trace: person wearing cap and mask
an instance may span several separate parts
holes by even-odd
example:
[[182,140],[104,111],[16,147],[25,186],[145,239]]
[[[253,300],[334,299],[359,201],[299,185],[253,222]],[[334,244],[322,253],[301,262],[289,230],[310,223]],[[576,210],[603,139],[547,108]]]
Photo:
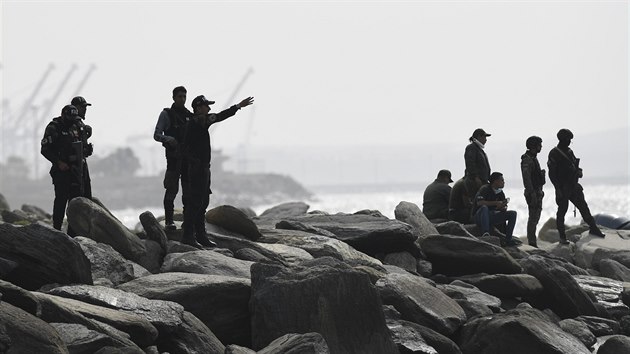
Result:
[[[182,177],[182,171],[186,169],[185,162],[182,157],[180,146],[183,142],[183,138],[185,127],[189,120],[192,114],[185,106],[187,91],[184,86],[178,86],[173,89],[172,94],[173,103],[170,108],[164,108],[160,114],[154,132],[154,139],[164,145],[167,165],[163,183],[165,190],[163,201],[165,216],[165,226],[167,230],[175,230],[174,217],[174,201],[179,191],[180,177]],[[185,210],[186,206],[186,187],[187,183],[182,179],[182,201]]]
[[489,177],[489,183],[482,186],[477,193],[474,199],[474,218],[475,222],[481,229],[483,236],[489,235],[491,227],[496,225],[503,226],[507,223],[504,243],[509,246],[514,246],[519,244],[513,237],[513,232],[515,225],[517,216],[517,212],[513,210],[507,210],[509,200],[505,196],[503,189],[505,185],[503,174],[499,172],[493,172]]
[[423,214],[430,220],[444,220],[448,219],[449,206],[449,202],[451,191],[449,184],[453,182],[451,178],[451,172],[448,170],[440,170],[438,173],[437,178],[429,185],[426,188],[423,195]]
[[556,202],[558,206],[556,217],[556,222],[561,244],[567,244],[569,243],[566,237],[564,221],[568,206],[569,200],[579,210],[583,219],[589,226],[589,230],[590,234],[600,237],[606,237],[599,228],[598,228],[585,200],[583,189],[578,180],[583,176],[582,170],[579,166],[580,159],[576,158],[572,150],[569,146],[573,137],[573,133],[567,129],[560,129],[557,134],[558,145],[549,152],[548,159],[549,176],[551,181],[554,186],[556,195]]
[[537,156],[541,151],[542,147],[542,139],[537,136],[531,136],[526,141],[526,146],[527,150],[521,157],[521,169],[524,188],[524,194],[528,207],[527,237],[529,246],[537,247],[536,228],[540,218],[542,210],[543,196],[544,198],[543,186],[545,183],[545,170],[541,168]]
[[207,238],[205,227],[205,214],[211,192],[210,185],[210,171],[211,151],[209,127],[214,124],[233,116],[242,108],[253,104],[253,97],[248,97],[227,109],[215,114],[209,114],[210,106],[216,102],[207,99],[202,95],[197,97],[192,101],[193,115],[186,128],[184,139],[183,154],[187,167],[186,173],[182,173],[188,185],[187,190],[186,205],[184,209],[184,218],[182,243],[198,248],[217,246]]
[[470,144],[466,147],[464,155],[465,163],[465,185],[469,196],[475,196],[481,186],[488,183],[491,170],[488,158],[484,150],[487,139],[491,134],[486,133],[483,129],[479,128],[473,132],[471,137],[469,138]]
[[[83,128],[83,133],[81,137],[84,151],[84,157],[90,157],[93,153],[93,144],[87,141],[92,135],[92,127],[83,122],[86,118],[87,106],[91,106],[92,104],[87,102],[85,98],[81,96],[76,96],[71,100],[71,104],[77,108],[80,120],[77,120],[77,125]],[[83,196],[92,199],[91,182],[87,161],[84,161],[84,191]]]
[[[81,119],[77,108],[72,105],[67,105],[62,109],[61,116],[53,119],[46,127],[44,136],[41,142],[41,154],[52,163],[50,174],[54,185],[55,197],[53,205],[53,228],[61,230],[67,203],[74,197],[85,196],[82,192],[86,177],[90,178],[85,171],[84,157],[78,156],[73,143],[80,142],[85,134],[84,125],[78,123]],[[68,225],[67,235],[74,236],[77,234]],[[84,170],[78,172],[80,168]]]

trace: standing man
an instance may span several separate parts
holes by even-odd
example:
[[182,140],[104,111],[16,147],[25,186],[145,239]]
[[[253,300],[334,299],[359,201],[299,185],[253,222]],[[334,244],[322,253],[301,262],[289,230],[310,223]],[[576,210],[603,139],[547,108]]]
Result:
[[427,186],[423,195],[423,212],[428,219],[441,219],[445,220],[448,219],[449,204],[449,200],[451,192],[451,188],[448,184],[454,182],[451,178],[451,172],[448,170],[440,170],[434,182]]
[[[81,196],[92,197],[86,195],[84,187],[89,184],[89,176],[86,170],[85,160],[87,156],[84,144],[87,140],[86,126],[77,122],[81,120],[78,109],[72,105],[67,105],[62,109],[61,116],[53,119],[47,126],[41,144],[41,154],[52,163],[50,173],[54,186],[55,196],[53,210],[53,228],[61,230],[67,202],[73,198]],[[76,234],[69,225],[67,234],[74,237]]]
[[490,183],[481,187],[475,197],[475,215],[474,213],[475,222],[481,229],[484,235],[488,235],[492,226],[507,223],[505,235],[506,235],[505,244],[509,246],[514,246],[519,244],[513,239],[513,232],[515,225],[517,216],[517,212],[513,210],[507,210],[508,200],[503,192],[505,182],[502,174],[498,172],[493,172],[489,178]]
[[530,246],[537,247],[536,232],[536,228],[541,215],[543,198],[544,197],[543,186],[545,183],[545,170],[541,168],[536,155],[541,152],[542,146],[542,139],[537,136],[531,136],[526,141],[527,151],[521,157],[521,169],[524,188],[524,194],[528,207],[527,239]]
[[209,114],[210,106],[216,102],[207,100],[204,95],[195,97],[192,104],[194,114],[190,121],[185,134],[183,151],[187,164],[187,202],[184,212],[184,228],[182,243],[199,248],[217,246],[207,238],[205,227],[205,211],[209,203],[209,197],[211,193],[210,184],[210,170],[211,152],[209,128],[212,124],[220,122],[236,114],[239,109],[253,104],[253,97],[249,97],[221,112],[216,114]]
[[565,215],[568,209],[568,204],[570,200],[579,211],[582,217],[589,226],[590,230],[590,234],[601,237],[606,237],[597,226],[584,197],[583,188],[578,181],[583,175],[582,169],[579,166],[580,159],[576,158],[572,150],[569,148],[573,135],[571,131],[567,129],[560,129],[556,135],[560,143],[549,152],[548,160],[549,176],[554,186],[556,194],[556,202],[558,206],[556,217],[556,222],[561,244],[568,244],[566,237],[564,221]]
[[[173,89],[172,93],[173,103],[170,108],[164,108],[160,114],[154,132],[154,140],[161,142],[165,149],[167,165],[163,183],[165,190],[163,202],[165,214],[165,227],[169,230],[175,230],[176,227],[173,220],[174,210],[174,201],[179,189],[180,178],[182,174],[182,170],[186,169],[185,162],[182,157],[181,146],[183,140],[185,128],[192,114],[185,106],[187,91],[183,86],[178,86]],[[186,183],[182,178],[182,201],[185,210],[186,202]]]
[[[91,106],[91,104],[87,102],[85,98],[81,96],[76,96],[71,100],[71,104],[77,108],[80,120],[77,120],[77,124],[83,127],[85,132],[82,137],[82,141],[85,152],[85,156],[91,156],[93,152],[93,144],[86,141],[92,136],[92,126],[87,125],[83,122],[86,118],[87,106]],[[86,160],[84,163],[84,192],[83,196],[92,199],[91,180],[88,165]]]
[[491,170],[488,158],[484,150],[487,139],[491,134],[486,133],[483,129],[479,128],[472,133],[474,134],[469,138],[470,144],[466,147],[464,156],[465,162],[465,183],[468,195],[474,197],[481,186],[488,183]]

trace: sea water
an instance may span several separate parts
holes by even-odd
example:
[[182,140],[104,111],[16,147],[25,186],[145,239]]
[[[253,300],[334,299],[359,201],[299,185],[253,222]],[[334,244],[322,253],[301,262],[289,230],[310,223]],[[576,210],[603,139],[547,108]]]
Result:
[[[412,202],[422,208],[422,200],[423,190],[416,188],[382,191],[360,191],[344,192],[336,191],[318,192],[309,200],[302,200],[310,206],[309,211],[318,210],[333,214],[338,212],[351,213],[365,209],[378,210],[384,215],[393,219],[395,207],[402,201]],[[603,213],[630,218],[630,185],[602,185],[584,185],[584,194],[592,214]],[[511,199],[508,208],[517,212],[517,220],[514,235],[519,236],[525,236],[528,215],[528,211],[522,188],[504,188],[504,194]],[[159,207],[150,207],[139,209],[125,209],[112,211],[115,216],[128,227],[133,228],[139,223],[139,214],[146,210],[150,211],[156,216],[163,215],[163,209]],[[541,216],[538,229],[551,217],[555,217],[557,208],[553,188],[546,188]],[[566,215],[565,224],[570,225],[579,224],[582,219],[579,211],[573,214],[574,207],[569,203],[569,210]],[[294,200],[287,200],[272,204],[255,206],[251,208],[259,215],[267,209],[283,202],[296,201]]]

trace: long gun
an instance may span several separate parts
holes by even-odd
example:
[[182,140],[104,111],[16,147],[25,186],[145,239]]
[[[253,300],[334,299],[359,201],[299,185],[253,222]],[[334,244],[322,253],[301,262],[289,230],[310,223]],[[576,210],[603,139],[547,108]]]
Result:
[[83,177],[84,161],[84,152],[83,143],[80,139],[79,141],[72,142],[72,148],[75,154],[74,156],[76,159],[76,163],[72,164],[71,167],[73,173],[78,180],[79,192],[79,196],[84,196],[84,182]]

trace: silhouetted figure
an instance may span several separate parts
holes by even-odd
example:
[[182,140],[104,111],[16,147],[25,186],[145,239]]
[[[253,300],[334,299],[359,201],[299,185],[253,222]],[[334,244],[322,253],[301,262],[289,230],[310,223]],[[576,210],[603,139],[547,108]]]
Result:
[[506,233],[505,245],[512,246],[519,244],[513,238],[513,232],[516,222],[517,212],[513,210],[507,210],[508,200],[503,192],[505,182],[502,174],[498,172],[493,172],[489,178],[489,184],[486,184],[480,188],[475,197],[475,222],[481,229],[484,236],[489,234],[492,226],[497,225],[504,225],[507,221],[507,225],[505,228]]
[[470,197],[467,193],[465,185],[465,178],[463,177],[454,183],[452,188],[449,200],[449,210],[448,219],[464,224],[469,224],[473,223],[472,218],[472,207],[473,205]]
[[591,234],[601,237],[606,237],[597,226],[584,197],[583,188],[578,181],[583,175],[582,169],[578,166],[580,161],[569,147],[573,136],[572,132],[567,129],[560,129],[556,135],[560,143],[549,152],[548,162],[549,176],[551,181],[554,186],[556,194],[556,202],[558,206],[556,217],[557,228],[560,236],[560,243],[565,244],[569,243],[566,238],[565,227],[564,221],[568,206],[570,200],[579,211],[582,217],[589,226]]
[[[192,114],[185,106],[187,91],[183,86],[178,86],[173,89],[173,103],[170,108],[164,108],[160,114],[154,132],[154,140],[161,142],[165,149],[167,165],[163,183],[165,190],[163,202],[165,215],[165,227],[170,230],[174,230],[176,227],[173,220],[174,210],[174,201],[179,190],[180,177],[182,177],[182,171],[186,170],[185,161],[183,160],[180,146],[183,142],[185,132],[185,128]],[[185,210],[186,204],[186,194],[187,183],[182,179],[182,201]]]
[[[91,134],[91,128],[83,124],[77,108],[72,105],[67,105],[62,109],[61,116],[53,119],[47,126],[41,144],[41,154],[52,163],[50,173],[54,186],[55,196],[53,208],[53,228],[61,230],[67,204],[72,198],[81,196],[91,198],[89,175],[84,159],[92,154],[92,148],[88,147],[87,140]],[[76,232],[68,225],[68,235],[75,236]]]
[[444,219],[448,219],[449,203],[451,188],[448,184],[454,182],[451,178],[451,172],[448,170],[440,170],[435,180],[426,187],[423,196],[423,212],[426,217],[431,220]]
[[194,113],[186,129],[183,152],[187,163],[187,202],[184,212],[184,232],[181,242],[198,248],[217,246],[207,238],[205,227],[205,214],[211,192],[210,185],[210,170],[211,150],[209,128],[212,124],[220,122],[236,114],[238,110],[253,103],[253,97],[249,97],[221,112],[216,114],[209,114],[210,106],[216,102],[207,100],[204,95],[196,97],[192,103]]
[[[91,137],[92,133],[92,129],[90,125],[85,125],[83,121],[86,119],[87,107],[93,105],[87,102],[85,98],[81,96],[75,96],[71,101],[71,105],[75,106],[78,111],[78,116],[82,119],[76,123],[83,126],[85,131],[83,144],[84,144],[86,151],[85,156],[90,156],[93,152],[93,144],[87,142],[87,138]],[[84,178],[84,191],[83,196],[92,199],[91,180],[87,160],[84,163],[84,173],[86,178]]]
[[542,150],[542,139],[537,136],[531,136],[526,141],[527,151],[521,157],[521,169],[524,188],[524,194],[528,207],[527,239],[530,246],[537,247],[536,232],[536,228],[541,215],[543,198],[544,197],[543,186],[545,183],[545,170],[541,168],[536,155]]
[[488,158],[484,150],[487,139],[491,134],[486,133],[483,129],[479,128],[473,132],[471,137],[469,138],[470,144],[466,147],[464,156],[465,162],[465,176],[467,194],[473,198],[481,186],[488,183],[491,170]]

